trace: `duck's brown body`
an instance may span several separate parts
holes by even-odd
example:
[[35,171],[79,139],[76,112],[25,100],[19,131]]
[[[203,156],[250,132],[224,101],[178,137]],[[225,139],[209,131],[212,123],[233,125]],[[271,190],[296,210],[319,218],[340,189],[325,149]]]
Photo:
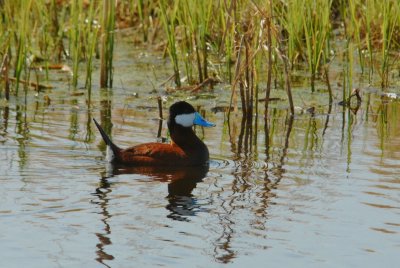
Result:
[[198,146],[196,150],[189,148],[181,147],[177,144],[173,142],[169,143],[148,143],[142,144],[125,149],[119,149],[114,152],[114,158],[112,162],[128,165],[137,166],[188,166],[207,165],[209,158],[208,148],[200,140],[199,146],[203,147],[200,151]]
[[[94,121],[109,149],[110,156],[108,161],[115,163],[130,166],[167,166],[171,167],[184,166],[200,166],[207,165],[209,160],[209,152],[207,147],[195,134],[191,126],[183,126],[175,122],[175,118],[178,113],[188,114],[195,113],[194,109],[191,105],[184,102],[180,102],[171,106],[170,111],[170,117],[168,121],[168,127],[172,142],[168,144],[166,143],[147,143],[138,145],[125,149],[121,149],[113,143],[98,123]],[[179,111],[173,106],[178,105]]]

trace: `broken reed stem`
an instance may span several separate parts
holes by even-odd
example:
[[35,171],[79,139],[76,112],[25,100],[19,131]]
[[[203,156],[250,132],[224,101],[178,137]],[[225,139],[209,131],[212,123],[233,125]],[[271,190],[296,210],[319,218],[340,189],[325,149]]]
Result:
[[162,100],[160,96],[157,98],[159,113],[159,119],[162,120],[163,120],[162,104]]
[[[8,79],[6,80],[18,83],[20,83],[26,86],[30,86],[36,89],[36,90],[47,89],[52,89],[53,87],[53,86],[36,83],[28,80],[19,79],[15,77],[8,77]],[[5,76],[2,77],[5,78]]]

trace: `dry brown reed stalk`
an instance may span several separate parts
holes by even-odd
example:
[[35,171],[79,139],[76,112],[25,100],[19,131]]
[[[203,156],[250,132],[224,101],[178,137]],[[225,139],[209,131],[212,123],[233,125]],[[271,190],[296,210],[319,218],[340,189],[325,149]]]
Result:
[[[255,54],[250,55],[250,50],[248,41],[244,41],[244,51],[245,49],[244,57],[245,57],[243,66],[242,64],[241,66],[239,60],[238,62],[236,70],[236,74],[234,84],[232,88],[232,92],[231,99],[233,94],[235,93],[236,84],[239,84],[239,91],[241,99],[242,107],[242,113],[244,117],[248,117],[252,115],[254,96],[254,79],[255,73],[254,60]],[[238,61],[241,57],[239,54]]]
[[10,64],[9,55],[9,51],[7,51],[3,57],[3,62],[1,66],[0,67],[0,72],[1,76],[4,80],[5,97],[7,101],[8,100],[9,100],[10,87],[9,82],[9,75],[8,77]]
[[[239,84],[239,90],[241,98],[242,106],[242,112],[244,117],[252,116],[253,112],[254,100],[258,96],[255,96],[256,86],[257,81],[254,79],[257,77],[256,64],[256,57],[260,50],[259,42],[254,45],[254,34],[256,29],[250,22],[248,26],[250,27],[246,28],[246,32],[242,35],[240,48],[239,47],[235,71],[235,77],[232,88],[230,107],[232,107],[232,99],[235,94],[235,89],[237,84]],[[244,50],[244,62],[241,61],[242,53],[243,48]],[[254,47],[254,50],[251,48]]]
[[231,93],[229,108],[230,108],[228,112],[228,120],[230,117],[230,113],[232,105],[234,104],[234,109],[235,113],[237,110],[236,95],[236,91],[235,91],[239,76],[240,69],[241,55],[241,51],[243,47],[244,35],[242,35],[239,47],[237,54],[237,60],[235,70],[235,78],[233,82]]
[[324,68],[325,73],[325,77],[328,90],[329,96],[329,103],[331,104],[333,101],[333,95],[330,83],[329,76],[329,67],[326,65]]
[[267,79],[267,85],[265,95],[265,117],[269,116],[268,115],[268,109],[270,97],[271,88],[272,74],[272,47],[271,28],[271,17],[267,19],[267,35],[268,55],[268,60]]
[[289,104],[292,117],[294,114],[294,106],[291,89],[291,82],[289,70],[289,65],[287,56],[284,53],[282,49],[278,49],[278,54],[282,61],[284,66],[285,82],[286,86],[286,90],[288,97]]
[[271,25],[273,13],[272,1],[270,0],[269,3],[270,4],[269,11],[269,15],[266,19],[267,29],[267,37],[268,55],[267,62],[268,60],[267,81],[267,85],[265,95],[265,114],[264,112],[265,118],[265,124],[267,124],[268,111],[270,96],[271,89],[272,71],[272,42]]
[[159,113],[159,123],[158,127],[157,138],[159,139],[161,138],[162,130],[163,115],[162,108],[162,98],[160,96],[157,98]]
[[103,21],[102,25],[101,42],[101,59],[100,80],[100,87],[104,88],[107,87],[108,76],[107,69],[106,57],[107,45],[106,46],[107,40],[107,28],[106,26],[108,14],[109,5],[109,1],[108,0],[104,0],[103,3]]
[[197,69],[198,67],[199,82],[202,83],[203,81],[203,71],[201,65],[201,60],[198,45],[197,39],[195,35],[197,34],[195,33],[194,32],[193,37],[194,43],[196,55]]
[[249,118],[250,117],[252,117],[253,111],[254,88],[255,63],[255,59],[254,58],[250,58],[250,46],[249,42],[246,41],[245,52],[246,57],[245,58],[246,67],[245,68],[246,93],[245,98],[246,112],[248,112],[244,115]]
[[37,83],[27,80],[18,79],[14,77],[9,77],[8,80],[13,82],[17,82],[26,86],[29,86],[36,89],[37,90],[48,89],[52,89],[53,87],[53,86],[41,84]]

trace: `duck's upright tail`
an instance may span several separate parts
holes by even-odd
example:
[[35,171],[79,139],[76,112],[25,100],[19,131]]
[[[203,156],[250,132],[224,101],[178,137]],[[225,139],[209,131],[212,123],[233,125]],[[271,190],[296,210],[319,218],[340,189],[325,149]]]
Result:
[[111,162],[115,159],[118,154],[118,153],[120,150],[120,148],[113,143],[109,137],[105,132],[103,128],[99,125],[97,121],[93,118],[93,120],[101,135],[103,139],[107,146],[107,150],[106,159],[110,162]]

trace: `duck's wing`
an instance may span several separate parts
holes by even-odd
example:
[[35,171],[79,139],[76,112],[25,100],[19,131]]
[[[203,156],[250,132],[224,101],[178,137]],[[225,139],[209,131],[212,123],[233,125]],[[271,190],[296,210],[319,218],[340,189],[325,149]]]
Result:
[[173,144],[157,143],[145,143],[128,148],[120,151],[117,158],[121,163],[129,165],[142,165],[147,166],[151,165],[166,166],[183,165],[185,160],[187,160],[187,156],[181,148]]

